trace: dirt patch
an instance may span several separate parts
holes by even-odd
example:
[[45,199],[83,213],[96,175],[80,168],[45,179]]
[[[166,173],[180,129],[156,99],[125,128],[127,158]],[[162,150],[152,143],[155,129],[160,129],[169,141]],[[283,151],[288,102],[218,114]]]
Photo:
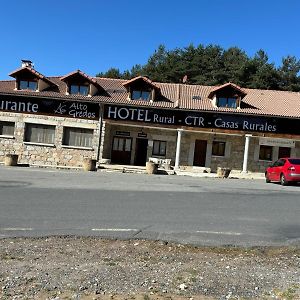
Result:
[[50,237],[46,238],[18,238],[0,239],[0,299],[130,299],[134,300],[201,299],[300,299],[300,248],[217,248],[199,247],[154,241],[136,240],[109,240],[97,238],[82,237]]

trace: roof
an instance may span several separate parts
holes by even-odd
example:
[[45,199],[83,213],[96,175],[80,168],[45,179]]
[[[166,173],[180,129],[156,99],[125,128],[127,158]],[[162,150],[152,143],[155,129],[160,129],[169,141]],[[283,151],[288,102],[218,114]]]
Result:
[[143,80],[141,81],[143,81],[149,85],[156,89],[159,89],[159,87],[152,82],[154,81],[151,81],[148,77],[144,76],[139,76],[137,77],[136,77],[123,83],[123,84],[125,87],[130,85],[135,82]]
[[[142,80],[149,80],[152,85],[160,89],[159,98],[152,102],[140,100],[128,100],[128,93],[125,86],[133,81],[118,79],[91,77],[78,70],[62,77],[43,77],[57,85],[57,89],[48,89],[40,92],[23,90],[15,90],[15,84],[14,80],[0,81],[0,94],[25,96],[80,101],[113,104],[147,107],[189,110],[193,110],[209,112],[230,113],[238,114],[272,116],[295,118],[300,118],[300,93],[296,92],[268,90],[252,89],[241,88],[231,83],[229,84],[241,90],[245,95],[240,109],[218,107],[214,107],[208,95],[220,89],[220,86],[210,86],[167,83],[153,82],[144,76]],[[66,95],[67,84],[62,80],[67,78],[78,72],[95,84],[99,85],[105,92],[90,97],[79,95]],[[36,76],[43,76],[38,71]],[[18,70],[12,73],[16,73]]]
[[[25,72],[31,73],[32,75],[38,79],[40,79],[46,82],[51,85],[56,85],[52,81],[39,72],[37,71],[33,68],[27,66],[18,69],[10,73],[9,76],[16,78],[20,75]],[[24,61],[26,60],[21,60]]]
[[68,83],[68,81],[73,79],[73,78],[78,76],[89,82],[89,83],[94,85],[98,90],[99,91],[105,92],[105,91],[101,85],[99,84],[95,78],[91,77],[85,73],[80,70],[76,70],[60,78],[60,80],[65,82]]
[[244,96],[246,95],[246,92],[241,88],[237,85],[233,83],[229,82],[229,83],[224,84],[220,86],[218,86],[212,89],[208,97],[210,98],[217,92],[224,89],[229,87],[233,89],[239,93]]
[[99,85],[96,79],[92,77],[91,77],[85,73],[80,70],[76,70],[76,71],[71,72],[68,74],[60,78],[60,80],[67,82],[67,81],[73,77],[78,75],[85,79],[89,82],[94,84],[95,85]]

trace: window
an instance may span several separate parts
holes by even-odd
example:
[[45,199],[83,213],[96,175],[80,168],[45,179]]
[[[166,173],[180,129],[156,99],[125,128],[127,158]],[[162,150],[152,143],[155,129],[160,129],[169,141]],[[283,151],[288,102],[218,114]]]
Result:
[[219,97],[217,100],[217,106],[220,107],[237,108],[237,99],[233,97]]
[[27,123],[26,125],[25,138],[25,142],[39,143],[46,144],[54,144],[55,130],[55,126],[39,124],[31,124]]
[[273,161],[272,160],[272,151],[273,147],[271,146],[261,145],[260,148],[259,156],[259,160]]
[[7,136],[14,136],[14,132],[15,124],[14,122],[8,122],[0,121],[0,135]]
[[70,85],[70,94],[77,94],[87,96],[89,91],[89,87],[86,85]]
[[63,145],[78,147],[83,147],[92,148],[93,133],[93,129],[75,128],[66,127],[65,126],[64,131]]
[[113,151],[121,151],[130,152],[131,150],[131,138],[115,137],[114,136],[113,145]]
[[150,100],[151,93],[150,91],[140,90],[133,90],[132,92],[131,99],[134,100]]
[[30,81],[20,80],[19,85],[19,89],[22,90],[37,90],[37,82],[35,81]]
[[279,147],[278,156],[278,158],[289,157],[291,156],[291,148],[289,147]]
[[154,140],[153,143],[153,150],[152,155],[161,156],[165,156],[166,154],[166,141],[164,141]]
[[215,156],[225,156],[225,142],[213,141],[212,148],[212,155]]

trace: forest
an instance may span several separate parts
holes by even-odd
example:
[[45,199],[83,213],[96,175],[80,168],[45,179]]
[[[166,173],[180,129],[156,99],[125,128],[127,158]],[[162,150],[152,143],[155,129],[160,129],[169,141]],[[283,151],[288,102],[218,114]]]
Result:
[[105,72],[100,72],[95,76],[100,77],[130,79],[140,75],[147,76],[154,81],[170,83],[180,83],[206,85],[212,86],[219,85],[229,82],[232,82],[242,87],[248,88],[261,89],[283,90],[300,92],[300,61],[295,56],[289,55],[282,58],[281,65],[277,66],[269,60],[267,53],[263,50],[258,50],[253,57],[249,57],[246,52],[236,47],[225,49],[217,45],[211,45],[205,46],[200,44],[199,46],[189,45],[188,47],[169,50],[163,45],[159,45],[158,47],[150,57],[145,65],[136,64],[130,70],[126,70],[122,72],[116,67],[112,67]]

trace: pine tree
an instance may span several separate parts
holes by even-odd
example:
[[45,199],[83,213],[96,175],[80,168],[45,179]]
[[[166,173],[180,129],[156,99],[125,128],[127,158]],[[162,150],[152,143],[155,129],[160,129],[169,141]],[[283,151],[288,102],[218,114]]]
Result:
[[140,75],[147,76],[153,81],[178,83],[182,82],[190,84],[211,85],[220,85],[228,82],[232,82],[244,87],[260,89],[275,89],[283,90],[300,91],[300,61],[293,56],[288,55],[282,59],[282,65],[276,69],[274,63],[269,63],[269,58],[265,51],[261,49],[257,51],[253,58],[249,57],[245,52],[237,47],[231,47],[226,50],[216,45],[211,45],[205,46],[201,44],[196,47],[192,44],[182,49],[178,48],[168,51],[164,45],[159,45],[157,49],[149,58],[145,65],[135,64],[130,71],[126,70],[122,73],[118,68],[111,68],[106,72],[97,74],[96,76],[129,79]]

